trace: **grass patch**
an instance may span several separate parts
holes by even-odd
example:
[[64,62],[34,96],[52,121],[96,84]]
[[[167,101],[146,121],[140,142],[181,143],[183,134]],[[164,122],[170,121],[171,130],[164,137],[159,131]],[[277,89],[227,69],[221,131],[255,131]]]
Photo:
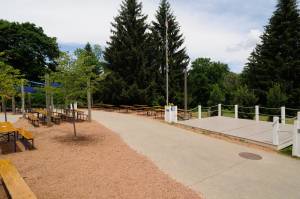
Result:
[[280,149],[280,153],[284,154],[285,155],[292,156],[292,146],[290,146],[288,147],[281,150]]

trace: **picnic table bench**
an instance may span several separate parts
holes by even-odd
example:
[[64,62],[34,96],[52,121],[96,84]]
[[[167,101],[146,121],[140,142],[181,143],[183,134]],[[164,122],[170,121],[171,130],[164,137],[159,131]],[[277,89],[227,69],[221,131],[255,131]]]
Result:
[[13,126],[10,122],[0,122],[0,136],[7,136],[9,142],[10,140],[10,135],[13,135],[14,139],[14,149],[15,153],[17,151],[17,147],[16,145],[18,130],[15,128]]
[[10,198],[15,199],[35,199],[37,198],[26,183],[19,173],[14,165],[8,160],[0,160],[0,173],[1,179],[3,182],[9,194]]
[[22,128],[17,128],[18,132],[18,135],[21,135],[22,139],[27,141],[26,145],[25,143],[25,148],[26,150],[30,148],[29,141],[31,141],[31,148],[34,148],[34,139],[33,134],[29,131]]
[[33,124],[31,125],[38,126],[39,126],[39,118],[35,116],[35,115],[31,113],[27,113],[26,116],[28,120]]

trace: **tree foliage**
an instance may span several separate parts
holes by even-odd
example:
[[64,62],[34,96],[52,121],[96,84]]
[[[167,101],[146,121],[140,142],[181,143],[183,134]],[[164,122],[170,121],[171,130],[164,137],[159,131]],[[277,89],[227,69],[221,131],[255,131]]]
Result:
[[216,92],[216,84],[218,87],[218,91],[220,90],[225,96],[223,86],[224,79],[229,73],[229,69],[227,65],[219,62],[212,61],[208,58],[199,58],[192,62],[191,69],[188,75],[189,91],[191,100],[190,101],[191,106],[196,106],[200,104],[203,105],[207,105],[212,91],[214,86]]
[[271,87],[267,93],[267,105],[270,107],[278,107],[285,106],[286,103],[288,98],[287,97],[285,93],[279,84],[274,84],[272,88]]
[[[169,67],[169,93],[170,101],[178,105],[183,105],[184,79],[184,72],[187,67],[189,63],[189,57],[186,52],[186,48],[184,46],[184,38],[182,33],[181,33],[179,24],[176,19],[176,18],[171,9],[170,3],[166,0],[162,0],[155,16],[155,19],[152,23],[151,30],[151,39],[154,56],[152,60],[152,64],[157,72],[156,77],[157,77],[156,82],[160,85],[159,89],[159,93],[163,96],[165,96],[166,90],[166,37],[167,35],[168,42],[168,52],[167,52]],[[167,26],[168,30],[166,35],[166,27]]]
[[22,75],[21,75],[19,70],[15,69],[11,66],[1,61],[0,62],[0,72],[1,70],[0,77],[0,95],[3,102],[5,115],[5,119],[7,122],[6,111],[6,100],[16,95],[18,89],[20,88]]
[[24,73],[26,79],[33,80],[37,80],[44,75],[47,70],[54,70],[56,66],[54,59],[58,57],[59,53],[58,45],[55,38],[48,37],[44,32],[42,28],[38,27],[34,24],[30,23],[25,23],[9,22],[4,20],[0,20],[0,52],[4,52],[4,55],[0,57],[0,61],[1,60],[19,70],[23,75]]
[[[142,103],[146,101],[146,96],[143,94],[148,85],[149,70],[148,69],[149,64],[147,57],[148,40],[149,36],[146,31],[148,27],[146,23],[147,16],[142,13],[142,3],[138,3],[137,0],[124,0],[121,5],[121,8],[118,15],[112,25],[112,34],[108,43],[108,46],[105,50],[104,57],[107,63],[106,66],[111,72],[111,73],[104,83],[105,93],[102,89],[102,95],[104,103],[113,101],[116,104],[123,104]],[[116,87],[118,92],[114,93],[115,89]]]
[[288,94],[288,105],[293,106],[299,106],[300,104],[300,46],[300,22],[299,13],[296,0],[278,0],[277,8],[265,29],[265,32],[261,38],[262,40],[261,44],[258,44],[256,48],[249,58],[249,61],[244,70],[243,75],[250,88],[254,89],[260,100],[260,104],[266,104],[267,92],[273,87],[274,83],[279,83],[285,89]]

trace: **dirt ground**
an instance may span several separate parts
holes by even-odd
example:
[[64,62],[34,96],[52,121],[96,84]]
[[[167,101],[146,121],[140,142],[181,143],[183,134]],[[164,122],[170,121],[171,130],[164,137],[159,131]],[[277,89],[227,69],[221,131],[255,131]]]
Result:
[[89,123],[77,123],[78,137],[74,138],[72,125],[68,123],[63,124],[49,128],[45,127],[34,128],[26,121],[22,120],[17,122],[16,126],[21,127],[25,127],[33,131],[35,138],[35,150],[0,155],[0,159],[10,159],[15,165],[29,186],[38,198],[62,198],[66,199],[71,198],[118,198],[127,199],[152,198],[156,199],[161,198],[181,198],[192,199],[200,198],[200,195],[180,184],[159,170],[150,160],[134,151],[127,145],[123,142],[119,136],[100,124],[95,122]]

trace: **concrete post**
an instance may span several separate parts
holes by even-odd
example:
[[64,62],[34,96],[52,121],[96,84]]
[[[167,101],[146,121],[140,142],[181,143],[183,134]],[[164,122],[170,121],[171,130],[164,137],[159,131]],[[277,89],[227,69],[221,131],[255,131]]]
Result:
[[273,145],[274,145],[278,146],[279,144],[279,117],[273,117],[273,126],[272,135]]
[[238,105],[235,105],[235,119],[238,119]]
[[177,106],[174,106],[170,109],[172,110],[171,114],[172,112],[172,122],[177,123],[178,122],[177,115],[177,110],[178,110]]
[[200,104],[198,107],[198,119],[202,119],[202,108]]
[[218,115],[220,118],[221,114],[221,104],[218,104]]
[[284,126],[286,124],[285,117],[286,119],[286,114],[285,107],[281,107],[281,122]]
[[171,107],[169,106],[165,106],[165,122],[170,122],[171,120],[170,115],[171,117]]
[[293,146],[292,155],[296,157],[300,157],[300,113],[299,111],[297,115],[297,119],[294,123],[294,127],[293,142]]
[[259,106],[255,106],[255,119],[258,123],[259,119]]

